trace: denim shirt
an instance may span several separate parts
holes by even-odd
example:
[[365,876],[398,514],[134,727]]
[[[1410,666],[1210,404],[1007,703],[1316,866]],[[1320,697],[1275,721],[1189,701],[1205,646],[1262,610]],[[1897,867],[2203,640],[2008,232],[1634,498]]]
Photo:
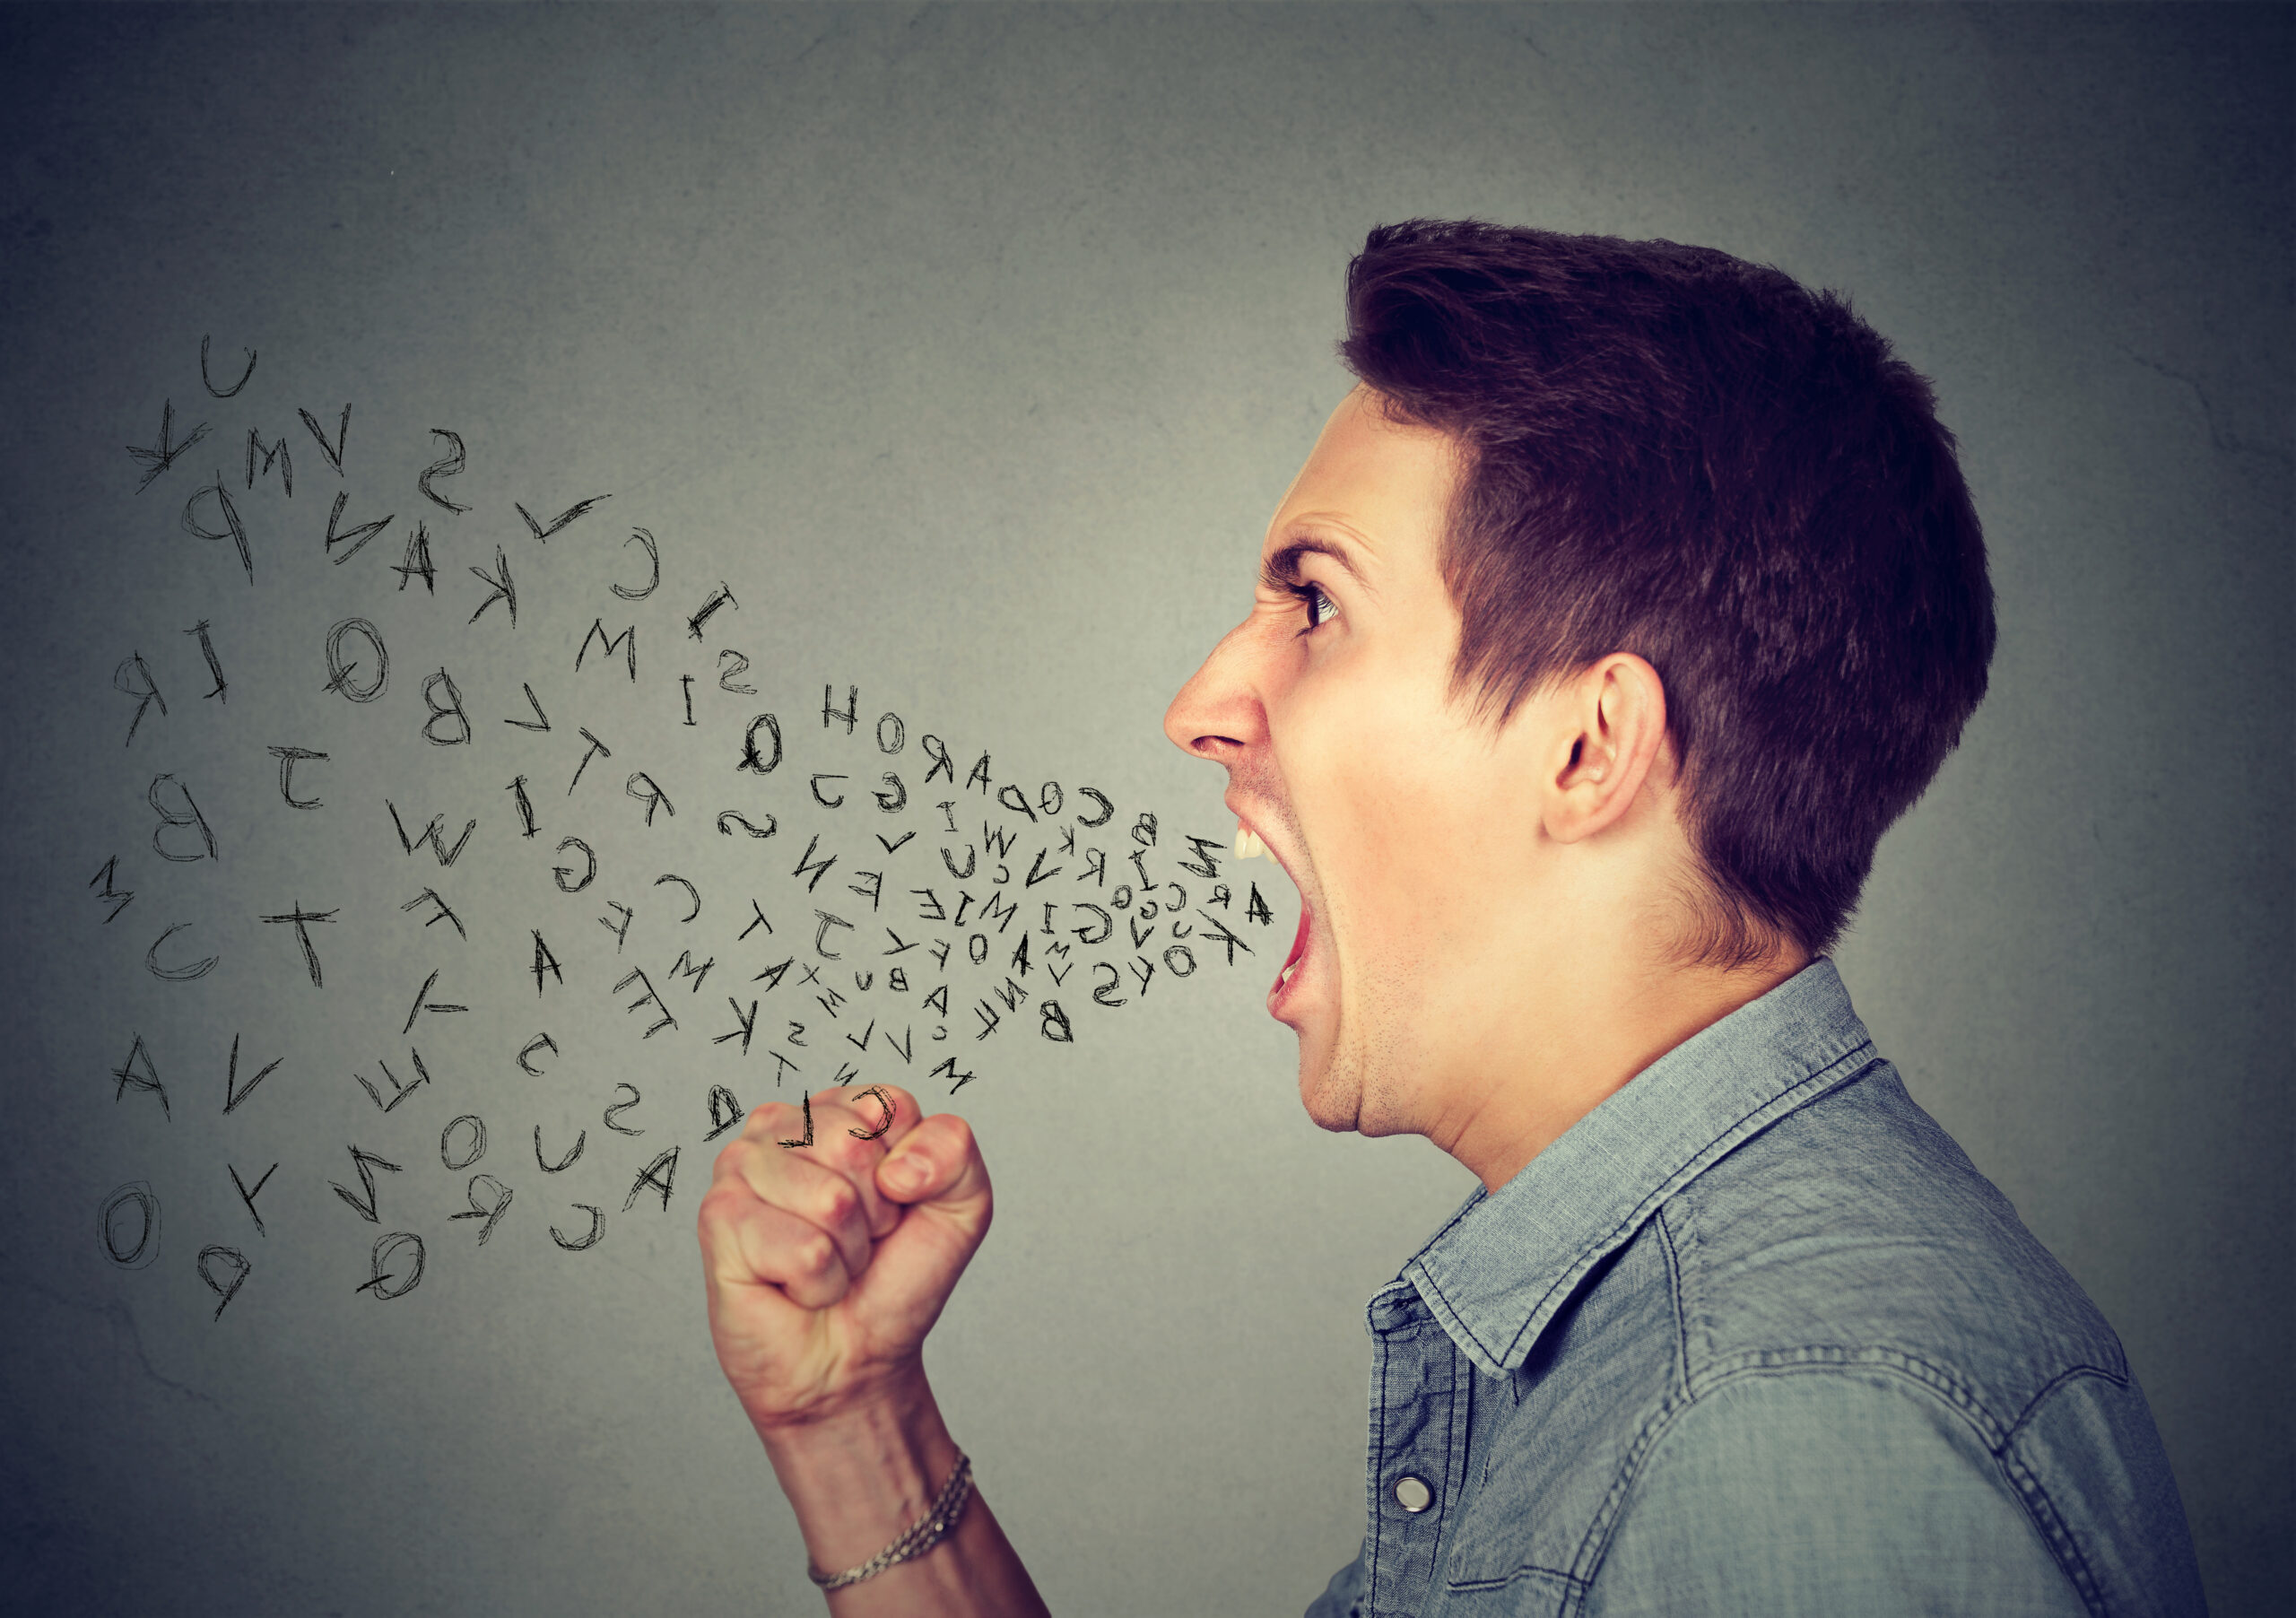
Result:
[[2205,1613],[2185,1516],[2151,1415],[2115,1335],[2079,1288],[1878,1057],[1830,961],[1823,960],[1677,1047],[1589,1112],[1495,1194],[1476,1193],[1368,1307],[1373,1348],[1366,1544],[1308,1617],[1663,1614],[2183,1614]]

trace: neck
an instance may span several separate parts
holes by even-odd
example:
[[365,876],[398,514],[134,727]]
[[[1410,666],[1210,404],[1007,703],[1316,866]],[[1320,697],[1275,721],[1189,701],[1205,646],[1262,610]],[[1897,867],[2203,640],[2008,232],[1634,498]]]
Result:
[[1451,1080],[1422,1132],[1495,1191],[1590,1110],[1670,1050],[1801,970],[1811,957],[1791,947],[1755,965],[1733,970],[1657,964],[1622,953],[1581,952],[1545,961],[1503,995],[1483,999],[1504,1013],[1483,1021],[1474,1049],[1451,1052]]

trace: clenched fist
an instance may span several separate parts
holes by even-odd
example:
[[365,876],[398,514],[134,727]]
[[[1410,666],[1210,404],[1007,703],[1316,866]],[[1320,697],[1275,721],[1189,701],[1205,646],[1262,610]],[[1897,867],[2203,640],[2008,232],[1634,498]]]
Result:
[[810,1144],[783,1145],[808,1135],[805,1113],[784,1103],[760,1107],[718,1157],[698,1217],[714,1344],[724,1371],[761,1435],[830,1420],[891,1397],[918,1378],[923,1341],[991,1222],[991,1184],[968,1125],[952,1114],[926,1118],[909,1092],[886,1084],[858,1092],[827,1090],[810,1097]]

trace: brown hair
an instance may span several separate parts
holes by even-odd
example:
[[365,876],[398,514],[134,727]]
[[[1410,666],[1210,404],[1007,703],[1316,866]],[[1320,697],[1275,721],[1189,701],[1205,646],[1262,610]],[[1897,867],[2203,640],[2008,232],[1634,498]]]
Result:
[[1709,248],[1416,220],[1374,230],[1349,270],[1344,361],[1401,418],[1454,433],[1468,456],[1446,544],[1444,572],[1465,623],[1455,680],[1499,718],[1527,694],[1618,649],[1647,658],[1663,680],[1690,833],[1706,889],[1687,959],[1728,967],[1762,959],[1784,937],[1821,954],[1847,926],[1882,834],[1923,792],[1984,693],[1996,630],[1982,535],[1930,387],[1838,297]]

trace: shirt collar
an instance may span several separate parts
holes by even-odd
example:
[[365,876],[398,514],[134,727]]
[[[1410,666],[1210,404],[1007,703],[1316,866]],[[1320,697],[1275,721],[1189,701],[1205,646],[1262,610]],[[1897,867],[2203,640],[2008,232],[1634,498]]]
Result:
[[1831,960],[1820,957],[1793,977],[1670,1050],[1575,1123],[1495,1194],[1478,1189],[1372,1304],[1375,1324],[1408,1283],[1460,1350],[1486,1374],[1508,1374],[1523,1364],[1544,1328],[1590,1268],[1627,1242],[1662,1202],[1752,1135],[1864,1072],[1873,1062],[1872,1043]]

